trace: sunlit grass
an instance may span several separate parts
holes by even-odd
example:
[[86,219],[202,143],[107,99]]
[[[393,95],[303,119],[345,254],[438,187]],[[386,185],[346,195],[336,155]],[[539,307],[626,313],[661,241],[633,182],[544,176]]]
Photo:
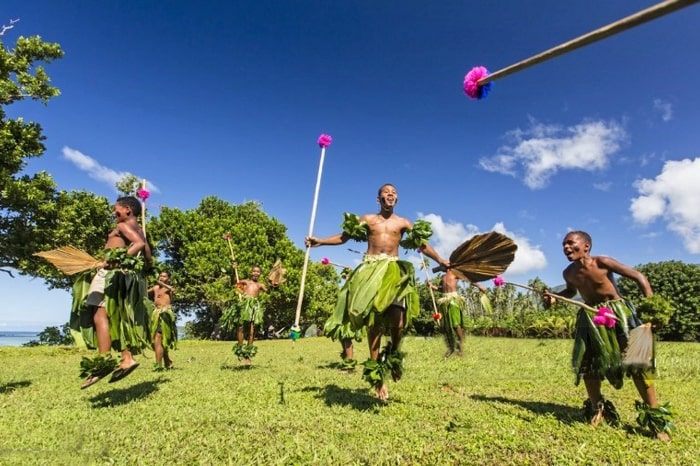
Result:
[[[580,408],[585,397],[583,386],[575,387],[569,370],[570,340],[523,340],[469,337],[464,358],[441,359],[445,349],[440,339],[406,338],[405,378],[390,385],[390,402],[384,405],[376,400],[358,373],[347,375],[337,370],[339,346],[324,338],[258,342],[259,352],[250,368],[241,367],[233,354],[231,342],[183,341],[174,355],[175,370],[152,372],[152,354],[138,358],[142,366],[124,380],[111,385],[104,380],[86,390],[79,390],[78,366],[83,352],[70,348],[0,348],[0,464],[478,464],[697,464],[700,434],[700,345],[684,343],[660,343],[658,347],[661,376],[657,384],[660,401],[673,401],[678,428],[670,445],[651,439],[636,429],[633,401],[639,397],[629,381],[620,392],[604,385],[606,395],[616,403],[623,422],[620,428],[601,426],[595,430],[582,422]],[[355,346],[358,360],[368,358],[365,343]]]

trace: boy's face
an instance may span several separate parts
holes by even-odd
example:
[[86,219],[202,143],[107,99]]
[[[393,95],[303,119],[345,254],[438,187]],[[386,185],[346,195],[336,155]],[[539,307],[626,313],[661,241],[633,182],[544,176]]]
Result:
[[253,267],[251,271],[251,278],[255,281],[257,281],[259,278],[261,274],[261,269],[258,267]]
[[159,281],[166,283],[169,279],[169,277],[167,273],[165,272],[161,272],[159,276]]
[[577,234],[571,233],[564,238],[562,245],[563,247],[563,252],[569,261],[575,261],[589,254],[590,249],[590,245],[584,238]]
[[382,209],[389,209],[394,207],[398,201],[398,196],[395,186],[387,185],[382,188],[377,198],[380,205]]
[[112,215],[117,223],[127,220],[131,215],[131,210],[129,207],[116,203],[113,207]]

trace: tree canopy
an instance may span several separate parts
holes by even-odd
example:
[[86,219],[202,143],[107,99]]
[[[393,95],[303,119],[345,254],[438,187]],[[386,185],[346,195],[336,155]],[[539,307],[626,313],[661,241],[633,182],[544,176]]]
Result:
[[[260,204],[253,202],[235,205],[212,196],[206,198],[194,209],[183,211],[179,209],[162,207],[157,218],[151,219],[148,228],[150,240],[156,247],[162,267],[170,272],[177,291],[173,306],[178,315],[194,313],[196,319],[191,328],[198,337],[207,337],[212,333],[222,313],[235,300],[233,262],[235,258],[241,279],[248,278],[251,268],[259,265],[265,278],[276,260],[280,259],[287,271],[285,283],[260,295],[266,309],[265,325],[273,324],[276,328],[289,327],[293,322],[304,255],[286,235],[286,227],[263,211]],[[319,264],[310,264],[301,318],[304,324],[322,323],[333,308],[339,277],[333,269]],[[230,237],[233,259],[226,237]]]
[[49,77],[40,63],[49,63],[64,56],[59,44],[43,42],[39,36],[29,38],[19,37],[13,49],[6,49],[0,39],[0,236],[4,239],[0,244],[0,270],[11,276],[13,269],[23,274],[45,278],[50,287],[69,288],[70,281],[42,259],[32,256],[34,252],[55,248],[69,244],[97,254],[103,246],[106,232],[109,227],[109,205],[106,199],[84,191],[59,191],[50,175],[45,172],[30,174],[24,172],[29,159],[41,156],[45,150],[42,129],[38,122],[25,122],[22,117],[7,118],[6,107],[16,102],[28,99],[37,100],[44,104],[60,94],[59,89],[51,85]]

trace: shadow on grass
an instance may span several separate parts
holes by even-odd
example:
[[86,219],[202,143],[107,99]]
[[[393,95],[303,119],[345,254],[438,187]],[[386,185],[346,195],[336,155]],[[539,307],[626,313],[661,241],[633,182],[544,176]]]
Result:
[[144,382],[121,389],[114,389],[95,396],[89,399],[93,408],[105,408],[123,405],[148,397],[153,393],[158,390],[158,384],[170,381],[167,379],[160,378],[155,380]]
[[570,425],[583,422],[582,410],[578,408],[574,408],[570,406],[555,403],[534,401],[527,401],[497,396],[491,397],[483,395],[475,394],[470,396],[473,400],[491,403],[503,403],[522,407],[538,415],[552,415],[560,422],[564,424]]
[[32,382],[28,380],[24,380],[16,382],[11,382],[4,384],[0,385],[0,394],[4,393],[8,393],[20,388],[25,388],[31,385]]
[[371,410],[378,411],[379,408],[387,404],[368,394],[367,389],[349,389],[340,387],[334,384],[323,387],[305,387],[300,391],[307,392],[316,392],[315,398],[319,399],[323,399],[327,406],[348,406],[359,411],[364,411]]
[[231,363],[224,363],[220,365],[221,370],[242,371],[248,371],[255,368],[255,366],[251,364]]

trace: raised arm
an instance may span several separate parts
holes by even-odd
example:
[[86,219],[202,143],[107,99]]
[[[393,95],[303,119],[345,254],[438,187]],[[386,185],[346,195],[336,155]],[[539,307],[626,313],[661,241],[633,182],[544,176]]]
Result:
[[305,243],[306,247],[314,247],[326,245],[340,245],[346,243],[350,239],[349,235],[343,232],[324,238],[318,238],[313,236],[309,236],[305,238]]

